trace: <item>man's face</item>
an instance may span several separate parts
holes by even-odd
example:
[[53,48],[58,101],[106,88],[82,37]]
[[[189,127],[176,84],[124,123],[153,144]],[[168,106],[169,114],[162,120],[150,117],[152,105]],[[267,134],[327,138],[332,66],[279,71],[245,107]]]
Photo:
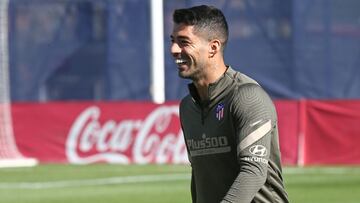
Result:
[[208,41],[197,35],[193,31],[193,26],[189,26],[184,24],[175,24],[173,30],[171,37],[172,42],[171,49],[171,53],[175,60],[175,62],[178,66],[178,72],[180,77],[195,80],[201,79],[202,75],[204,74],[204,70],[207,66],[209,59],[208,55],[209,45]]

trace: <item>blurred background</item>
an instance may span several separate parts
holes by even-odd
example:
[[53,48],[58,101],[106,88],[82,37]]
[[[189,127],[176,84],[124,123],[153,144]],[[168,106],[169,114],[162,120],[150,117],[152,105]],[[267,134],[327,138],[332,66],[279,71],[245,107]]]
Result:
[[[360,140],[360,130],[358,126],[360,117],[360,2],[356,0],[294,0],[290,1],[270,0],[221,0],[215,1],[181,0],[166,1],[114,0],[99,1],[95,0],[13,0],[1,2],[1,102],[1,139],[3,144],[2,155],[4,159],[21,156],[34,157],[41,162],[73,162],[70,154],[82,152],[86,154],[111,153],[121,157],[117,161],[105,157],[85,162],[90,163],[100,161],[122,163],[125,156],[126,163],[138,163],[131,150],[137,148],[138,135],[142,128],[134,124],[136,120],[146,121],[158,108],[166,108],[173,124],[165,126],[177,138],[181,136],[176,107],[181,98],[187,94],[187,81],[179,78],[176,67],[169,51],[172,28],[172,13],[174,9],[203,4],[213,5],[223,10],[229,24],[230,32],[229,42],[225,52],[226,63],[255,79],[263,86],[274,100],[279,115],[280,137],[284,163],[288,165],[354,163],[360,163],[360,150],[353,144]],[[150,142],[150,149],[158,150],[168,131],[161,131],[157,142]],[[124,120],[134,123],[127,134],[121,131]],[[148,158],[145,162],[158,163],[157,158]],[[97,122],[95,127],[89,127],[90,118]],[[90,115],[81,122],[77,122],[81,115]],[[352,154],[346,153],[350,147],[356,149]],[[155,93],[160,94],[160,100],[154,97]],[[83,149],[75,144],[89,146]],[[49,146],[45,151],[40,146]],[[119,149],[126,153],[119,155]],[[145,150],[149,155],[151,150]],[[160,72],[153,71],[160,68]]]
[[[360,17],[360,1],[352,0],[147,0],[0,0],[0,168],[27,166],[37,166],[26,169],[21,168],[0,169],[0,195],[5,202],[103,202],[189,202],[189,166],[178,117],[178,103],[188,93],[187,80],[179,79],[176,66],[169,52],[172,27],[172,13],[174,9],[204,4],[212,5],[221,9],[228,21],[230,32],[228,45],[225,51],[225,61],[235,69],[257,80],[272,98],[277,108],[282,158],[285,169],[285,180],[292,202],[357,202],[360,194],[360,147]],[[75,188],[79,189],[75,196],[69,195]],[[137,190],[144,191],[143,195],[138,196]],[[18,196],[19,190],[23,196]]]
[[[132,100],[151,101],[151,95],[149,88],[151,81],[151,32],[150,1],[132,0],[111,0],[103,1],[81,0],[58,0],[54,1],[44,0],[10,0],[9,5],[9,61],[11,98],[12,102],[84,100]],[[273,98],[297,99],[302,98],[331,99],[352,99],[360,97],[359,26],[360,16],[359,12],[360,4],[358,0],[294,0],[290,1],[268,0],[226,0],[210,1],[188,0],[175,0],[163,2],[163,18],[165,53],[165,100],[179,100],[187,93],[186,82],[178,78],[177,71],[169,51],[169,36],[172,30],[172,13],[174,9],[201,4],[211,4],[222,9],[228,21],[230,29],[230,37],[226,53],[226,62],[236,69],[257,79]]]

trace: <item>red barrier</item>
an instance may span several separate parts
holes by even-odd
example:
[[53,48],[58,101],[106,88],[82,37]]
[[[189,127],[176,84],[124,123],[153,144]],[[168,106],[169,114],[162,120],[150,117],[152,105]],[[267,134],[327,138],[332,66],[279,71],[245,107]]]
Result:
[[85,164],[97,162],[102,162],[128,164],[135,163],[141,164],[152,163],[187,163],[187,154],[178,120],[178,105],[169,103],[161,106],[149,103],[119,102],[100,103],[80,102],[82,103],[57,103],[35,104],[13,104],[12,109],[15,135],[18,147],[25,156],[34,157],[43,162],[67,162],[79,164]]
[[309,101],[304,101],[306,105],[306,120],[304,146],[304,162],[306,165],[323,164],[360,164],[360,150],[359,146],[360,142],[360,101],[346,101],[342,100],[334,101],[319,101],[311,100]]
[[[178,112],[178,103],[167,103],[162,105],[140,102],[102,102],[98,103],[86,102],[54,102],[50,103],[20,103],[12,104],[12,114],[15,138],[19,149],[24,156],[37,158],[41,162],[57,162],[83,164],[98,162],[119,163],[126,164],[137,163],[141,164],[152,163],[187,163],[187,155],[179,123]],[[307,165],[320,164],[360,164],[360,150],[357,146],[360,141],[360,101],[299,101],[279,100],[275,102],[278,113],[278,118],[281,150],[283,163],[287,165],[303,164]]]
[[297,101],[285,100],[279,100],[275,102],[278,115],[279,137],[280,146],[280,150],[282,155],[282,162],[287,165],[296,165],[298,161],[298,137],[299,125],[298,127],[299,121],[299,107]]

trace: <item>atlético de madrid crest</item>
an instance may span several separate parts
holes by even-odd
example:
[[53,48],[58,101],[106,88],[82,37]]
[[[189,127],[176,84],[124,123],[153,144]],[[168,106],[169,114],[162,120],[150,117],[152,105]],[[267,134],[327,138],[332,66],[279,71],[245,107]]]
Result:
[[223,119],[224,115],[224,105],[223,103],[219,103],[216,108],[216,117],[218,121],[219,119],[219,121]]

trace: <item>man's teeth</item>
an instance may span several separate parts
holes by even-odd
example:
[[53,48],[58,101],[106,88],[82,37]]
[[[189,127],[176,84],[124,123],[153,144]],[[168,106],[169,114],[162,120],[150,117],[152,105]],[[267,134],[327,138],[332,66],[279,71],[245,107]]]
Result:
[[186,63],[186,60],[182,59],[176,59],[175,62],[177,64],[182,64]]

